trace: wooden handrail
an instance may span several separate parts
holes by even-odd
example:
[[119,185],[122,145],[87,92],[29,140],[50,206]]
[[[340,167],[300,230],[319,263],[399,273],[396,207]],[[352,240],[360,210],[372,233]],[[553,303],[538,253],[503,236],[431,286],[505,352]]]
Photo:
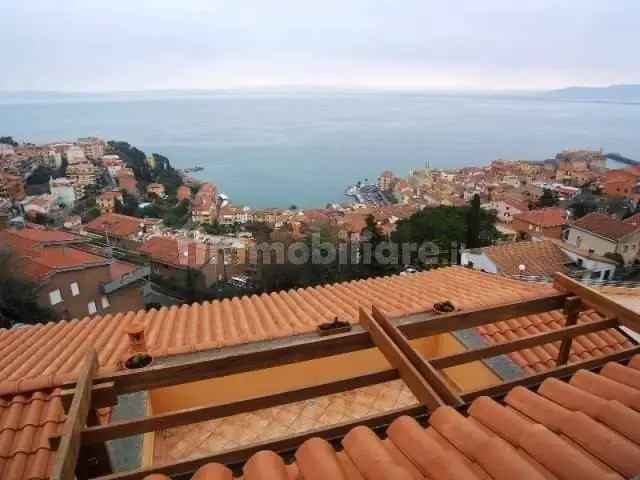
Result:
[[619,324],[616,319],[606,319],[563,328],[501,343],[491,345],[444,356],[437,357],[430,359],[431,364],[436,368],[440,369],[452,367],[458,365],[504,354],[535,346],[575,337],[576,336],[615,327]]
[[56,462],[53,468],[51,478],[53,480],[74,480],[77,462],[81,447],[81,431],[85,427],[91,406],[92,384],[92,378],[98,366],[98,358],[95,350],[91,349],[87,352],[85,361],[81,369],[75,393],[64,427],[64,433],[61,439],[58,453],[56,457]]
[[540,383],[549,377],[564,378],[569,376],[581,369],[593,369],[603,365],[609,361],[622,361],[632,357],[634,355],[640,353],[640,346],[636,345],[616,352],[605,357],[594,358],[561,366],[538,373],[519,378],[488,387],[462,393],[463,400],[468,403],[481,396],[492,396],[492,397],[504,395],[516,386],[532,386]]
[[331,441],[343,438],[349,431],[358,426],[366,426],[375,430],[383,430],[396,419],[402,416],[421,417],[426,416],[426,411],[423,405],[413,405],[408,407],[392,410],[384,413],[339,423],[325,428],[316,429],[268,441],[252,444],[239,448],[235,448],[217,453],[187,458],[167,465],[157,465],[126,472],[120,472],[96,478],[96,480],[142,480],[155,473],[178,476],[194,472],[200,467],[209,463],[216,463],[231,465],[244,463],[250,456],[260,451],[269,450],[280,453],[294,450],[306,440],[316,437]]
[[[280,366],[307,360],[312,360],[376,347],[370,336],[362,327],[355,324],[351,332],[324,337],[315,336],[295,337],[285,343],[279,343],[270,348],[261,348],[249,351],[245,348],[237,350],[233,347],[228,347],[229,353],[223,354],[217,352],[215,356],[207,358],[207,352],[202,352],[197,359],[171,364],[160,364],[136,371],[123,371],[96,376],[94,383],[114,383],[117,395],[171,386],[196,381]],[[412,315],[399,321],[392,321],[409,340],[487,324],[512,318],[534,314],[562,308],[567,295],[560,293],[554,293],[525,301],[511,302],[496,306],[438,315],[430,313]],[[62,389],[73,389],[76,383],[72,381],[62,385]]]
[[618,303],[607,297],[600,292],[576,281],[561,273],[554,274],[554,286],[559,290],[568,292],[579,297],[585,303],[597,311],[610,317],[614,317],[618,318],[621,324],[635,332],[640,334],[640,314]]
[[[400,377],[397,371],[392,369],[337,381],[268,395],[249,398],[230,403],[208,405],[183,409],[162,414],[131,420],[112,422],[108,424],[85,428],[81,431],[83,444],[93,444],[130,436],[234,415],[310,399],[391,381]],[[50,437],[50,443],[55,450],[60,437]]]

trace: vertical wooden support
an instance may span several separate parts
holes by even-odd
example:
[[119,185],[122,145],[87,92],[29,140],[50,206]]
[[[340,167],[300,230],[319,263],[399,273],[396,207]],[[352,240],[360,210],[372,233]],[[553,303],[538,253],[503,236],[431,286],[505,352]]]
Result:
[[[564,312],[566,318],[565,327],[573,326],[577,324],[578,317],[582,308],[582,303],[580,297],[568,297],[565,303]],[[563,339],[559,351],[557,361],[557,366],[565,365],[567,362],[570,354],[573,338],[573,336]]]
[[408,340],[396,326],[392,324],[386,316],[374,305],[372,307],[372,315],[385,332],[401,350],[429,384],[447,404],[455,407],[463,405],[462,399],[453,391],[439,371],[432,366],[429,361],[421,355],[410,345]]
[[[80,372],[71,406],[64,427],[64,433],[61,440],[51,478],[53,480],[74,480],[76,476],[76,468],[81,448],[81,431],[86,424],[91,404],[93,377],[99,365],[95,349],[90,349],[87,353],[85,361]],[[83,478],[86,474],[82,465],[77,474],[77,478]]]
[[429,411],[433,411],[439,407],[445,405],[444,402],[427,382],[396,344],[391,339],[377,322],[366,312],[360,307],[359,312],[360,324],[368,330],[374,342],[393,367],[397,369],[400,375],[412,392],[421,403],[426,406]]

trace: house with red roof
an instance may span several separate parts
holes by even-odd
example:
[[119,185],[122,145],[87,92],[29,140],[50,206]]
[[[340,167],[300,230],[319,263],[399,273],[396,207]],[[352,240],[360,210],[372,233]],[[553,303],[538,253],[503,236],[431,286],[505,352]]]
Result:
[[550,238],[561,239],[563,228],[567,223],[567,214],[566,210],[556,207],[545,208],[534,210],[515,215],[511,226],[517,233],[519,240],[540,240],[544,238]]
[[51,308],[63,319],[79,318],[99,314],[113,314],[135,308],[143,308],[144,304],[141,289],[144,278],[134,273],[138,270],[136,266],[125,262],[106,258],[84,249],[86,242],[82,237],[57,231],[26,228],[21,230],[5,230],[0,233],[0,248],[8,249],[12,255],[16,265],[23,276],[38,285],[38,303]]
[[157,219],[143,218],[145,219],[114,213],[106,213],[86,224],[85,230],[90,233],[103,236],[111,245],[134,249],[138,246],[143,234],[155,231],[161,221]]
[[625,222],[597,212],[592,212],[570,224],[563,235],[565,243],[600,256],[611,255],[620,258],[625,265],[634,263],[638,256],[640,245],[640,227],[632,216]]

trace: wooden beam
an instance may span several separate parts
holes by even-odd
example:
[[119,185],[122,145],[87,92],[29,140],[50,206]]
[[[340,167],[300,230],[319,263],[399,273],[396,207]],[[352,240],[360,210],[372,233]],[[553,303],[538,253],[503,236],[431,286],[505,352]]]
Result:
[[[205,352],[196,359],[188,360],[173,364],[159,364],[137,371],[121,371],[96,377],[95,383],[114,382],[117,394],[123,394],[175,385],[285,365],[298,362],[317,359],[376,347],[367,331],[356,324],[351,332],[324,337],[317,336],[293,337],[288,342],[271,347],[252,350],[230,348],[228,353],[203,359]],[[412,315],[402,320],[397,327],[407,338],[412,339],[481,325],[520,316],[533,314],[561,308],[567,295],[555,293],[531,300],[507,303],[498,306],[439,315],[431,313]],[[74,388],[76,382],[67,382],[61,388]]]
[[373,429],[384,429],[400,416],[422,417],[427,413],[422,405],[415,405],[408,407],[394,410],[382,414],[356,419],[326,428],[312,430],[298,434],[266,442],[258,443],[214,454],[188,458],[175,463],[150,467],[127,472],[120,472],[99,478],[94,480],[141,480],[150,475],[156,473],[174,476],[185,475],[193,472],[203,465],[210,463],[218,463],[228,465],[241,464],[247,461],[250,456],[262,450],[269,450],[279,453],[295,450],[305,441],[311,438],[318,437],[331,441],[343,438],[349,431],[358,426],[366,426]]
[[[309,399],[391,381],[400,377],[396,369],[384,371],[290,391],[286,391],[266,396],[254,397],[226,404],[218,404],[189,408],[158,415],[132,420],[116,422],[87,428],[82,431],[82,444],[93,444],[115,439],[199,422],[216,418],[224,417]],[[51,437],[51,442],[55,442],[58,437]]]
[[561,293],[555,293],[530,300],[512,302],[492,307],[481,308],[430,316],[422,321],[399,325],[400,330],[409,339],[419,338],[449,332],[470,328],[505,320],[549,311],[563,308],[567,294]]
[[409,388],[419,401],[426,406],[428,410],[432,411],[441,406],[445,405],[445,403],[398,346],[394,342],[378,322],[374,319],[361,307],[359,311],[360,324],[367,328],[374,342],[392,366],[397,369],[400,375]]
[[447,383],[441,374],[421,355],[410,345],[406,337],[389,320],[374,304],[372,307],[372,317],[380,326],[389,337],[409,360],[427,382],[445,403],[452,406],[459,406],[463,404],[462,400]]
[[[118,402],[118,398],[114,382],[104,382],[106,383],[95,384],[93,385],[92,396],[92,408],[104,408],[116,406]],[[62,391],[60,398],[62,402],[65,413],[69,411],[75,390],[71,389],[67,389]]]
[[431,364],[436,368],[441,369],[500,355],[535,346],[562,340],[584,334],[599,331],[604,329],[616,327],[619,322],[615,319],[607,319],[598,321],[585,323],[578,325],[533,335],[506,342],[494,344],[488,346],[449,355],[436,357],[430,359]]
[[554,285],[557,289],[566,291],[581,298],[584,303],[599,312],[609,317],[613,317],[618,318],[621,324],[637,333],[640,333],[640,314],[612,300],[596,290],[578,282],[561,273],[554,274]]
[[[569,327],[577,324],[578,318],[580,313],[581,301],[579,297],[568,297],[564,309],[564,313],[566,318],[565,325]],[[560,346],[556,363],[558,365],[563,365],[567,363],[569,358],[573,339],[573,337],[564,337]]]
[[91,403],[92,385],[92,377],[97,369],[98,365],[97,353],[94,349],[90,349],[87,354],[79,376],[75,394],[64,427],[64,431],[51,476],[52,480],[74,480],[77,461],[81,446],[81,431],[86,424]]
[[640,346],[634,346],[609,355],[582,361],[558,367],[510,381],[484,388],[466,392],[462,394],[463,400],[468,403],[481,396],[501,396],[506,394],[514,387],[520,385],[530,387],[538,384],[550,377],[564,378],[569,376],[582,369],[593,369],[601,366],[610,361],[622,361],[632,357],[634,355],[640,353]]

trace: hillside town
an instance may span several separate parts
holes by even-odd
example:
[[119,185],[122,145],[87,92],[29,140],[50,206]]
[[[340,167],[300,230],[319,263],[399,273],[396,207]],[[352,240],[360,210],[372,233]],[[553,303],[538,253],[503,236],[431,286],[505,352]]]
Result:
[[[600,152],[567,151],[546,162],[496,161],[485,167],[450,170],[413,170],[405,179],[383,171],[375,185],[362,182],[349,192],[364,200],[314,209],[254,209],[233,204],[213,183],[198,182],[177,171],[159,153],[148,156],[126,143],[83,139],[60,146],[2,145],[3,219],[0,231],[0,352],[0,477],[12,480],[103,478],[249,480],[466,478],[470,479],[633,478],[640,472],[638,426],[640,362],[640,298],[636,282],[640,240],[640,213],[636,212],[638,169],[607,170]],[[248,253],[257,243],[312,245],[318,237],[326,246],[337,240],[354,248],[355,262],[281,262],[256,264]],[[388,240],[407,246],[407,240],[426,240],[446,250],[427,261],[411,255],[406,262],[361,261]]]
[[214,183],[202,182],[174,169],[166,158],[158,154],[148,155],[123,142],[109,142],[93,137],[43,145],[19,144],[6,136],[0,146],[0,225],[3,242],[21,262],[23,272],[36,286],[39,305],[53,311],[53,318],[72,318],[125,311],[152,305],[168,305],[201,299],[309,285],[321,281],[341,280],[395,273],[409,273],[434,267],[417,261],[396,265],[396,269],[360,270],[348,276],[330,276],[301,279],[292,274],[270,272],[256,264],[250,252],[259,242],[302,242],[314,235],[356,245],[367,240],[367,228],[389,241],[402,238],[397,226],[410,223],[417,213],[446,208],[466,209],[474,198],[491,218],[492,238],[471,246],[461,237],[458,251],[447,263],[531,281],[547,281],[556,270],[587,281],[630,282],[636,279],[640,238],[640,213],[636,211],[639,198],[640,167],[608,169],[602,151],[567,150],[544,162],[497,160],[486,166],[441,170],[427,167],[410,171],[405,178],[384,170],[373,185],[363,181],[347,190],[353,201],[329,204],[321,208],[253,208],[233,203]]

